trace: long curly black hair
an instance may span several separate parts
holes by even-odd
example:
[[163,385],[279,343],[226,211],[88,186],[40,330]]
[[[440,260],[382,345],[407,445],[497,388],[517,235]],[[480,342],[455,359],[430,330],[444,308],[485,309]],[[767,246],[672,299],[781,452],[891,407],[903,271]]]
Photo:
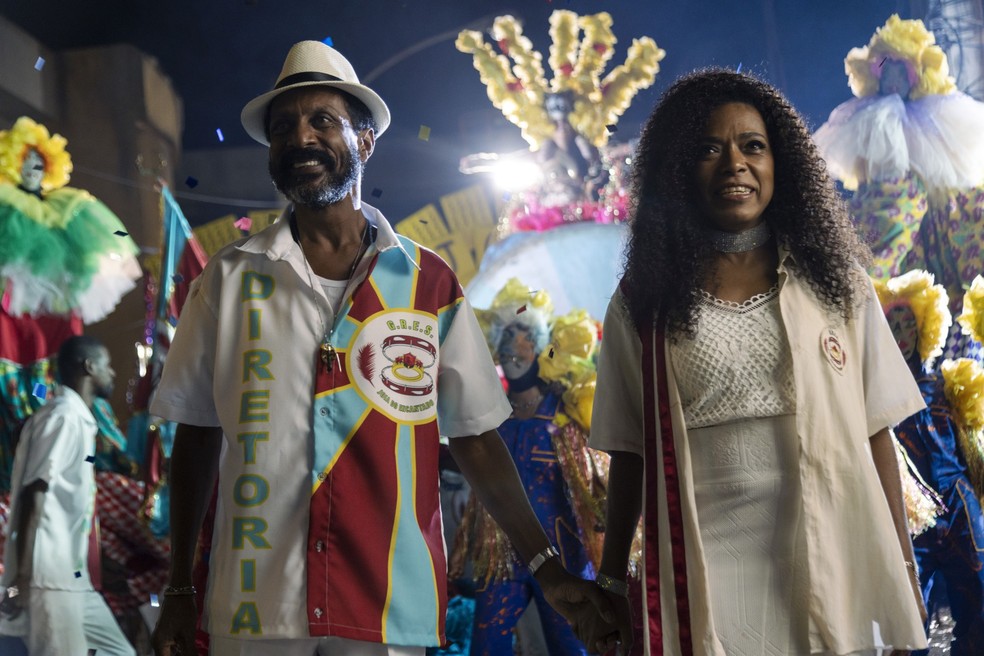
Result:
[[700,145],[711,111],[724,104],[738,101],[755,107],[764,119],[774,160],[774,195],[763,216],[778,240],[790,249],[796,264],[823,305],[846,319],[866,292],[857,265],[866,265],[872,256],[852,225],[846,206],[833,185],[802,118],[777,89],[751,75],[724,69],[704,69],[689,74],[676,81],[663,95],[643,129],[634,160],[632,225],[625,272],[628,308],[637,326],[655,321],[657,310],[663,313],[667,334],[672,338],[696,333],[696,313],[701,281],[714,279],[714,252],[702,229],[708,225],[698,209],[695,175]]

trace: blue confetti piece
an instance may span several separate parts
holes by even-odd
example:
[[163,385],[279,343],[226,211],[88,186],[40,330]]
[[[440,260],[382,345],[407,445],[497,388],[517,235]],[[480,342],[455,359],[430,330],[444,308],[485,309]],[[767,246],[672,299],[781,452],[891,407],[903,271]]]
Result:
[[224,136],[222,131],[221,128],[216,128],[216,133],[217,137],[220,142],[224,142]]
[[326,45],[330,47],[333,47],[333,40],[330,36],[323,38],[322,42]]
[[742,68],[742,63],[740,62],[736,70],[737,73],[740,73]]
[[618,130],[615,124],[611,124],[606,126],[608,133],[614,133]]
[[511,199],[511,194],[508,192],[504,192],[502,196],[503,201],[507,202]]
[[79,571],[75,571],[74,573],[74,577],[77,578],[81,578],[82,576],[81,572]]
[[180,274],[173,274],[172,279],[176,284],[180,284],[184,281],[184,277]]
[[127,232],[122,230],[118,230],[113,232],[113,234],[117,236],[122,237],[128,236]]
[[46,62],[44,58],[39,56],[36,61],[35,65],[34,66],[35,70],[40,71],[42,70]]
[[33,388],[33,392],[32,393],[34,397],[43,400],[46,398],[47,389],[45,385],[41,383],[36,383]]
[[383,193],[381,189],[377,188],[374,188],[371,193],[371,194],[373,198],[377,198],[381,197],[382,193]]
[[160,606],[158,594],[151,593],[150,596],[150,601],[151,607],[156,608]]
[[198,184],[198,180],[192,176],[188,176],[185,181],[185,184],[190,188],[195,188]]
[[85,457],[85,461],[89,463],[94,463],[95,459],[93,455],[90,455]]

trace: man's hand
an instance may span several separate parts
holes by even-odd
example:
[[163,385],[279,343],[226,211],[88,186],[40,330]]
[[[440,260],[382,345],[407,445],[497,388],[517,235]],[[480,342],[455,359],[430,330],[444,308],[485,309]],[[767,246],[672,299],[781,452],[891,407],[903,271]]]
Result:
[[[611,599],[592,581],[587,581],[568,572],[560,563],[557,557],[549,560],[537,571],[536,578],[548,602],[558,612],[571,624],[576,634],[591,649],[591,643],[584,641],[597,633],[609,634],[615,631],[616,611]],[[631,642],[631,625],[629,625],[629,639]]]
[[618,654],[628,654],[633,644],[633,632],[631,611],[628,599],[614,593],[602,590],[603,593],[614,609],[615,617],[613,623],[597,624],[588,627],[589,631],[579,638],[592,651],[601,654],[607,654],[612,650],[618,648]]
[[194,595],[177,595],[165,597],[161,612],[151,638],[155,656],[194,656],[197,652],[195,643],[196,631],[197,612]]
[[22,612],[26,611],[29,603],[30,593],[29,580],[19,578],[14,584],[6,589],[4,597],[0,603],[0,615],[6,616],[9,620],[13,620],[20,616]]

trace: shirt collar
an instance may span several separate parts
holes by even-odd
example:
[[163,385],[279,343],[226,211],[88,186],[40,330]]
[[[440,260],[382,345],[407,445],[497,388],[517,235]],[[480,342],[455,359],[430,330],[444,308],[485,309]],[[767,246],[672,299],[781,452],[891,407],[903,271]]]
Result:
[[66,385],[62,385],[59,392],[59,397],[65,399],[64,402],[72,406],[75,412],[79,414],[83,419],[93,427],[98,426],[95,417],[92,411],[79,394],[73,389]]
[[795,264],[795,257],[789,248],[788,245],[783,242],[778,242],[778,262],[777,271],[783,274],[786,270],[786,266],[787,262]]
[[[293,204],[287,206],[275,222],[268,228],[248,238],[237,246],[240,251],[265,255],[273,261],[287,259],[298,246],[291,234],[289,217],[293,211]],[[415,260],[404,248],[392,226],[379,210],[364,202],[362,202],[362,212],[367,221],[376,228],[375,248],[380,252],[395,248],[399,249],[413,266],[420,269]]]

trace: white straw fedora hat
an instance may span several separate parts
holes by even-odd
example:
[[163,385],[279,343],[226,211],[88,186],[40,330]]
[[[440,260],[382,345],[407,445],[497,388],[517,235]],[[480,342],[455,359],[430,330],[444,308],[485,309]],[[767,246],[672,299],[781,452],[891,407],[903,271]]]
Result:
[[268,107],[275,97],[291,89],[308,86],[326,86],[346,92],[362,101],[369,110],[376,124],[375,134],[378,138],[390,125],[390,113],[384,101],[371,89],[361,84],[351,64],[337,51],[320,41],[302,41],[291,47],[273,90],[259,96],[247,103],[241,114],[241,122],[247,133],[258,142],[269,145],[265,127]]

